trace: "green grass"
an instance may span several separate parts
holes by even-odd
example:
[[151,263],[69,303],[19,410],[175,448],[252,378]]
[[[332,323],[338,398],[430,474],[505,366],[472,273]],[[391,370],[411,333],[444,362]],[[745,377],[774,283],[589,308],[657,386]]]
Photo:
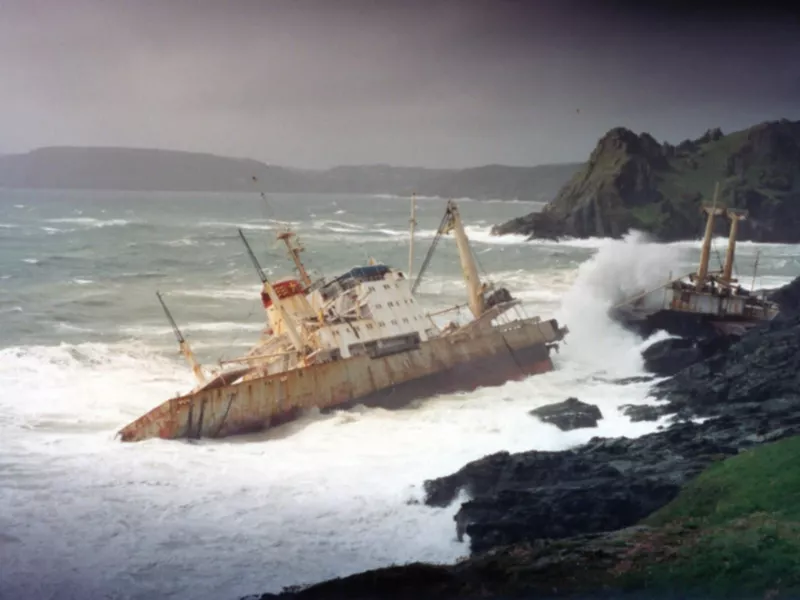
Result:
[[674,501],[647,519],[644,523],[652,525],[664,525],[687,519],[703,519],[706,525],[715,525],[759,513],[768,513],[786,520],[800,521],[800,435],[754,448],[729,459],[714,464],[688,485]]
[[638,588],[695,590],[717,595],[777,593],[800,589],[800,436],[755,448],[712,466],[687,486],[674,501],[643,522],[654,528],[637,540],[619,573],[624,585]]

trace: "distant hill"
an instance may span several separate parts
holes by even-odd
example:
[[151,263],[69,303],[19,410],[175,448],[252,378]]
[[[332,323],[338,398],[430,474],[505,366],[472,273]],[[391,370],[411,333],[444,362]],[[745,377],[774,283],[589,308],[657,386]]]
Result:
[[258,177],[262,191],[279,193],[334,193],[419,195],[484,199],[542,200],[551,198],[580,166],[576,164],[512,167],[496,165],[465,169],[432,169],[383,165],[340,166],[325,170],[305,170],[269,165],[254,160],[224,157],[202,153],[148,149],[97,147],[49,147],[22,154],[0,156],[0,187],[14,188],[102,189],[156,191],[255,191],[253,176]]
[[[711,203],[716,181],[720,182],[720,205],[748,209],[750,218],[740,224],[739,239],[783,243],[800,243],[800,122],[781,120],[761,124],[725,135],[718,129],[709,130],[697,140],[687,140],[677,145],[660,144],[647,133],[638,134],[621,127],[610,130],[598,143],[588,160],[562,188],[553,201],[538,213],[531,213],[495,227],[494,234],[514,233],[543,238],[576,237],[618,237],[632,229],[645,231],[664,241],[699,238],[705,221],[700,211],[702,203]],[[727,223],[719,219],[717,233],[727,235]]]
[[0,156],[0,186],[14,188],[37,188],[190,191],[233,191],[253,189],[252,177],[256,176],[263,181],[268,181],[272,191],[285,191],[303,184],[306,177],[305,173],[280,167],[269,166],[254,160],[229,158],[208,154],[149,149],[48,147],[35,150],[26,154]]
[[546,202],[552,199],[558,191],[577,171],[581,165],[577,163],[542,165],[534,167],[518,167],[498,165],[490,165],[464,169],[448,173],[442,173],[427,180],[420,187],[425,195],[447,197],[467,197],[479,199],[516,199]]

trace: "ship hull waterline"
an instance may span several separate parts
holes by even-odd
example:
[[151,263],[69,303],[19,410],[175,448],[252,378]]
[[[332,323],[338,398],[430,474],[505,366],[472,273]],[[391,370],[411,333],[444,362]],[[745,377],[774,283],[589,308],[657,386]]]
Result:
[[555,320],[543,321],[529,320],[515,327],[496,328],[472,337],[446,336],[421,343],[417,349],[378,358],[358,356],[192,393],[166,401],[119,431],[120,439],[125,442],[141,441],[152,438],[177,439],[220,438],[259,432],[293,421],[310,409],[317,408],[322,412],[346,409],[358,405],[392,409],[401,408],[416,400],[443,394],[494,386],[554,370],[550,354],[552,345],[563,338],[567,328],[559,328]]
[[762,320],[748,319],[742,316],[732,315],[726,317],[675,310],[660,310],[647,313],[640,313],[618,309],[609,313],[610,317],[627,329],[646,339],[657,331],[662,330],[671,335],[682,337],[709,337],[717,335],[742,336],[747,330],[768,321]]

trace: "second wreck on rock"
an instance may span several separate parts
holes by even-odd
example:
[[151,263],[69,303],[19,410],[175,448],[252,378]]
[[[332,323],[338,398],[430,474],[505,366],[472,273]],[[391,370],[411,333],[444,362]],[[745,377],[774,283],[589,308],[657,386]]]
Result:
[[[660,328],[673,335],[690,337],[721,334],[738,336],[757,324],[768,322],[777,316],[780,311],[778,304],[769,299],[766,292],[760,293],[742,286],[733,274],[738,225],[739,221],[747,217],[747,211],[720,208],[716,205],[720,187],[717,183],[713,205],[702,208],[708,214],[702,245],[700,263],[696,272],[673,279],[671,275],[666,283],[654,289],[645,291],[612,308],[610,312],[611,317],[646,338]],[[713,271],[709,267],[712,236],[715,218],[724,214],[730,219],[730,230],[725,260],[719,271]]]

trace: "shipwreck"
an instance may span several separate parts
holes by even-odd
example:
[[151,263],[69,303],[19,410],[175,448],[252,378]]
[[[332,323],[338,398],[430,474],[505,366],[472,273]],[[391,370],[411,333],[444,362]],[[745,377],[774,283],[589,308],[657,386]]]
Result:
[[[610,314],[617,321],[646,337],[658,330],[663,330],[672,335],[693,337],[718,334],[739,336],[753,326],[773,319],[779,314],[779,305],[767,298],[767,292],[755,290],[757,260],[754,268],[753,283],[749,290],[733,275],[738,226],[739,222],[748,216],[745,210],[718,207],[719,183],[715,188],[713,203],[702,207],[707,216],[699,264],[696,271],[673,278],[671,273],[665,283],[627,299],[612,308]],[[715,218],[725,215],[730,221],[727,249],[724,262],[718,271],[709,268]]]
[[[244,356],[221,362],[215,371],[199,365],[186,341],[159,294],[160,299],[198,384],[189,393],[168,399],[117,432],[122,441],[131,442],[153,438],[176,439],[218,438],[261,431],[291,421],[314,407],[324,412],[360,405],[396,408],[415,400],[446,393],[497,385],[554,370],[551,353],[569,331],[555,320],[524,316],[508,289],[482,281],[455,201],[448,201],[445,213],[416,279],[386,265],[374,263],[355,267],[335,277],[312,280],[300,257],[302,249],[291,230],[282,231],[277,237],[284,243],[297,274],[269,282],[242,231],[238,230],[262,283],[261,298],[266,315],[266,328],[258,341]],[[440,238],[451,232],[455,238],[466,288],[466,302],[435,313],[428,313],[419,303],[415,292]],[[438,325],[433,317],[467,307],[472,314],[469,322]],[[412,197],[409,274],[413,265],[414,201]]]

